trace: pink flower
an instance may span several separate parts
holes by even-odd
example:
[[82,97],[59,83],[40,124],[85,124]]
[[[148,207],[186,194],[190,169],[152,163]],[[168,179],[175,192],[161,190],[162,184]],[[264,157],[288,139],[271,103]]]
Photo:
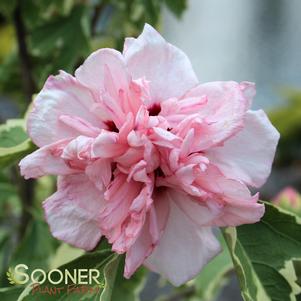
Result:
[[56,76],[50,76],[35,100],[33,109],[28,119],[28,132],[33,141],[40,149],[20,161],[22,175],[26,178],[34,178],[49,174],[58,175],[58,190],[44,202],[45,214],[53,236],[77,247],[89,250],[94,248],[104,235],[117,253],[126,253],[125,277],[130,277],[140,265],[144,265],[168,278],[174,285],[180,285],[197,275],[205,264],[221,251],[219,243],[211,231],[214,226],[235,226],[259,221],[264,213],[264,205],[257,203],[258,194],[252,196],[247,186],[260,187],[269,175],[279,135],[263,111],[249,111],[256,87],[251,83],[221,82],[199,83],[188,59],[183,52],[167,42],[148,24],[137,39],[126,38],[123,54],[111,49],[102,49],[95,52],[76,70],[74,77],[62,71]]
[[293,187],[287,186],[279,192],[273,200],[273,203],[290,211],[297,214],[301,215],[301,196]]

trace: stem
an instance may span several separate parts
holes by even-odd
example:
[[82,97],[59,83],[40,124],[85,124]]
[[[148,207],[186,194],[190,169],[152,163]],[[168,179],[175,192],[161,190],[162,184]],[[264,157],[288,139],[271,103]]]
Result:
[[108,3],[107,2],[109,1],[105,0],[102,0],[100,4],[96,5],[95,8],[93,16],[91,22],[91,35],[94,36],[96,35],[97,23],[100,16],[102,12]]
[[32,96],[36,90],[35,83],[31,71],[31,63],[29,54],[28,49],[26,43],[26,35],[25,26],[22,17],[20,3],[18,4],[14,12],[13,18],[16,31],[18,46],[19,54],[21,62],[21,67],[23,87],[28,103],[31,103]]
[[[28,104],[30,104],[32,100],[32,96],[36,90],[36,88],[32,73],[31,62],[26,42],[26,32],[25,25],[22,18],[21,7],[19,0],[13,15],[13,19],[17,37],[18,49],[19,53],[22,76],[23,87],[26,98]],[[20,194],[22,201],[22,212],[20,224],[20,229],[19,234],[20,238],[23,237],[25,231],[32,217],[29,209],[32,207],[34,198],[34,180],[29,180],[25,181],[21,176],[20,178],[17,170],[18,177],[18,181],[20,189]]]

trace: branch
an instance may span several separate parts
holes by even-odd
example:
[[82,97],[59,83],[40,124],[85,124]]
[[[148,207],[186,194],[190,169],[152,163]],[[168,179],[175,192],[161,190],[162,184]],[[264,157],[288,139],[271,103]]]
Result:
[[108,1],[106,0],[102,0],[101,3],[95,6],[94,14],[93,14],[91,22],[91,33],[92,37],[96,35],[97,23],[101,14],[108,3]]
[[27,102],[31,104],[32,96],[36,90],[35,83],[32,74],[31,63],[29,54],[26,43],[26,35],[24,23],[22,17],[20,3],[16,8],[13,15],[14,24],[16,31],[18,46],[19,54],[21,62],[21,68],[23,84],[24,91],[27,98]]
[[[13,19],[17,37],[18,47],[22,76],[23,87],[26,98],[28,104],[30,104],[32,100],[32,96],[36,90],[35,82],[33,78],[30,57],[26,43],[26,32],[24,23],[22,17],[20,1],[19,0],[13,15]],[[20,231],[19,235],[21,239],[23,236],[28,224],[32,217],[29,209],[32,207],[34,198],[34,180],[30,180],[26,181],[22,178],[19,177],[18,182],[20,190],[20,194],[22,201],[22,212],[20,224]],[[16,175],[19,175],[18,170]]]

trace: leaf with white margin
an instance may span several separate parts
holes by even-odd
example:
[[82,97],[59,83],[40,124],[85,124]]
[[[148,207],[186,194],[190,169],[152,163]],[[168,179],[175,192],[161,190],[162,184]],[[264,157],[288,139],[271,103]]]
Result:
[[221,289],[227,284],[228,280],[229,273],[234,269],[230,254],[225,241],[221,234],[219,236],[219,240],[224,250],[214,258],[206,265],[198,276],[193,280],[195,287],[196,291],[194,295],[202,301],[206,301],[215,300]]
[[25,119],[10,119],[4,124],[0,124],[0,167],[5,167],[10,164],[21,158],[25,155],[29,153],[34,150],[34,147],[26,133],[25,126]]
[[245,301],[295,301],[297,295],[301,292],[301,288],[296,283],[297,277],[292,262],[301,259],[301,219],[294,215],[269,203],[264,203],[266,208],[265,214],[261,221],[252,225],[245,225],[235,228],[229,227],[224,230],[224,236],[226,240],[233,260],[237,275],[239,279],[242,295]]

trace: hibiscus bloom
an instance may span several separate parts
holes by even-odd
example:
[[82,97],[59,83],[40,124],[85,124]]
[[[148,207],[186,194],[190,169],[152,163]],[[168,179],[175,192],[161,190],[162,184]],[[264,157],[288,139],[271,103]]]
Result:
[[30,137],[39,149],[20,161],[21,173],[26,179],[39,177],[47,174],[58,175],[57,191],[44,202],[45,215],[53,236],[79,248],[90,250],[96,247],[101,237],[105,236],[112,245],[113,252],[126,253],[124,276],[128,279],[141,264],[167,278],[175,285],[180,285],[197,275],[205,264],[220,252],[220,246],[212,231],[213,227],[235,226],[259,221],[264,213],[264,206],[258,203],[258,194],[252,196],[247,186],[260,187],[269,175],[279,135],[263,111],[249,111],[255,92],[254,84],[247,82],[213,82],[200,84],[186,55],[176,47],[166,42],[156,30],[147,24],[139,38],[126,38],[123,53],[110,49],[101,49],[91,54],[73,76],[62,71],[56,76],[50,76],[35,100],[27,125]]

